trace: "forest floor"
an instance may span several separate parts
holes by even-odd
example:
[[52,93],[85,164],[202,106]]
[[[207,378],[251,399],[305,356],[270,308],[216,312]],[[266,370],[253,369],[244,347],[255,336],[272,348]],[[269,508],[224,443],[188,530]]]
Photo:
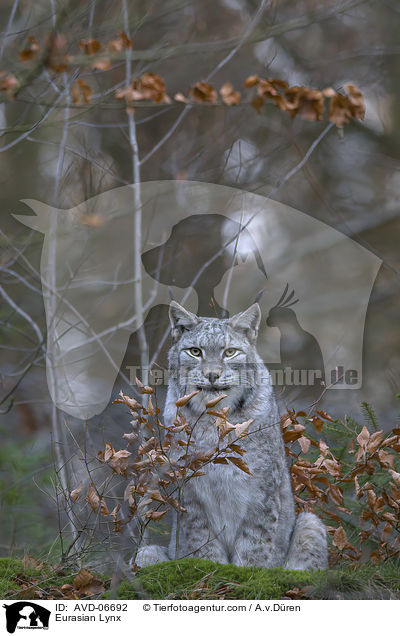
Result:
[[93,572],[89,569],[64,569],[60,566],[51,567],[26,556],[23,560],[4,558],[0,559],[0,598],[13,600],[102,598],[113,599],[169,599],[174,600],[277,599],[400,599],[400,564],[392,562],[377,566],[369,564],[354,567],[346,565],[327,570],[309,572],[285,570],[281,568],[267,569],[224,565],[198,559],[187,559],[162,563],[144,568],[121,581]]

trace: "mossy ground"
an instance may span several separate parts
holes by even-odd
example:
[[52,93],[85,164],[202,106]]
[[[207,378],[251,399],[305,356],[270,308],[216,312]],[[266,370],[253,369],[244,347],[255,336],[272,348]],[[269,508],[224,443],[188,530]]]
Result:
[[[69,573],[53,571],[49,565],[43,565],[39,568],[25,565],[22,560],[10,558],[0,558],[0,599],[10,598],[15,599],[28,598],[32,600],[36,590],[45,591],[54,586],[61,586],[67,583],[71,584],[73,580],[73,575]],[[46,599],[46,594],[42,597]]]
[[180,561],[163,563],[145,568],[138,574],[135,580],[121,583],[118,592],[120,598],[130,598],[175,599],[280,599],[289,597],[323,599],[400,598],[400,564],[389,564],[379,567],[367,565],[352,568],[348,566],[338,569],[307,572],[286,570],[282,568],[269,569],[242,567],[218,564],[208,561],[193,559],[187,559]]
[[[281,599],[286,597],[320,599],[367,599],[400,598],[400,565],[397,561],[380,566],[362,565],[355,568],[344,566],[336,569],[311,572],[291,571],[280,568],[266,570],[261,568],[241,567],[219,564],[209,561],[194,559],[185,559],[180,561],[165,562],[145,568],[133,576],[121,582],[116,590],[109,590],[102,596],[111,599],[201,599]],[[21,560],[4,558],[0,562],[0,597],[13,599],[28,598],[26,589],[21,592],[18,583],[21,578],[33,580],[32,591],[37,585],[42,591],[51,590],[73,581],[73,574],[66,572],[52,572],[48,567],[43,567],[39,570],[32,568],[24,568]]]

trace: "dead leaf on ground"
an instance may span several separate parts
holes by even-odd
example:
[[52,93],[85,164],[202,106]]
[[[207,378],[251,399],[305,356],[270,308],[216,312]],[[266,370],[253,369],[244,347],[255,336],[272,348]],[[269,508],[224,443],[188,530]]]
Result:
[[105,590],[104,583],[101,579],[96,579],[92,573],[86,569],[81,569],[75,577],[73,581],[73,587],[76,592],[80,597],[85,596],[92,596],[102,594]]

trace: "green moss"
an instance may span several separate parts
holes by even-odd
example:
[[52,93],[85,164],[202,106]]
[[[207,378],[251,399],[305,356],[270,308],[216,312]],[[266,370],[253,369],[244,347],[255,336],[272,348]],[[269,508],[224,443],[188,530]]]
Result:
[[[145,568],[119,585],[118,589],[106,592],[103,598],[116,599],[194,599],[280,599],[287,596],[288,591],[297,588],[300,592],[300,597],[316,599],[369,599],[400,598],[400,561],[394,561],[378,566],[368,564],[354,567],[344,566],[333,569],[310,572],[284,570],[283,568],[267,569],[218,564],[210,561],[196,559],[184,559],[180,561],[165,562]],[[22,573],[24,577],[34,579],[42,590],[52,594],[52,586],[59,587],[65,583],[72,583],[74,575],[67,572],[52,572],[48,565],[39,570],[30,568],[25,569],[19,559],[1,558],[0,563],[0,598],[19,598],[19,588],[15,578]],[[95,576],[106,581],[106,577]]]
[[7,592],[11,589],[16,587],[15,579],[22,571],[27,576],[33,576],[38,573],[33,569],[24,569],[21,561],[17,559],[5,558],[0,558],[0,598],[5,598]]
[[118,594],[121,599],[138,598],[169,599],[230,598],[235,599],[280,598],[285,595],[287,591],[295,587],[303,587],[311,584],[320,575],[319,571],[314,573],[285,570],[281,568],[266,570],[261,568],[239,567],[232,565],[219,564],[209,561],[197,559],[184,559],[180,561],[167,562],[147,567],[139,572],[133,581],[125,581],[119,586]]
[[309,572],[285,570],[281,568],[269,569],[242,567],[218,564],[209,561],[194,559],[186,559],[181,561],[166,562],[145,568],[139,572],[133,580],[121,583],[118,590],[118,597],[122,599],[148,598],[159,599],[280,599],[296,587],[300,592],[300,597],[315,599],[386,599],[400,597],[400,561],[392,561],[380,566],[360,565],[356,567],[344,566],[334,569]]
[[10,598],[17,599],[22,597],[24,591],[19,584],[21,581],[26,582],[27,587],[31,581],[33,591],[37,588],[43,590],[49,589],[52,586],[60,586],[64,584],[73,582],[73,575],[63,572],[53,572],[48,564],[39,568],[31,567],[24,567],[23,563],[20,559],[4,558],[0,558],[0,598]]

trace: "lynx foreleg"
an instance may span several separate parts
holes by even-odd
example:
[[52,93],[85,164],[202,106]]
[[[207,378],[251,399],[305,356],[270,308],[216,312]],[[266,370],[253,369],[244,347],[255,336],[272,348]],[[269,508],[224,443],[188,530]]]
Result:
[[[196,500],[184,502],[185,511],[180,520],[179,539],[176,543],[177,521],[175,517],[169,550],[169,555],[172,560],[179,558],[192,557],[205,559],[221,563],[228,563],[226,551],[220,540],[223,530],[219,533],[215,533],[210,527],[207,521],[207,518]],[[178,543],[178,551],[176,548]]]

